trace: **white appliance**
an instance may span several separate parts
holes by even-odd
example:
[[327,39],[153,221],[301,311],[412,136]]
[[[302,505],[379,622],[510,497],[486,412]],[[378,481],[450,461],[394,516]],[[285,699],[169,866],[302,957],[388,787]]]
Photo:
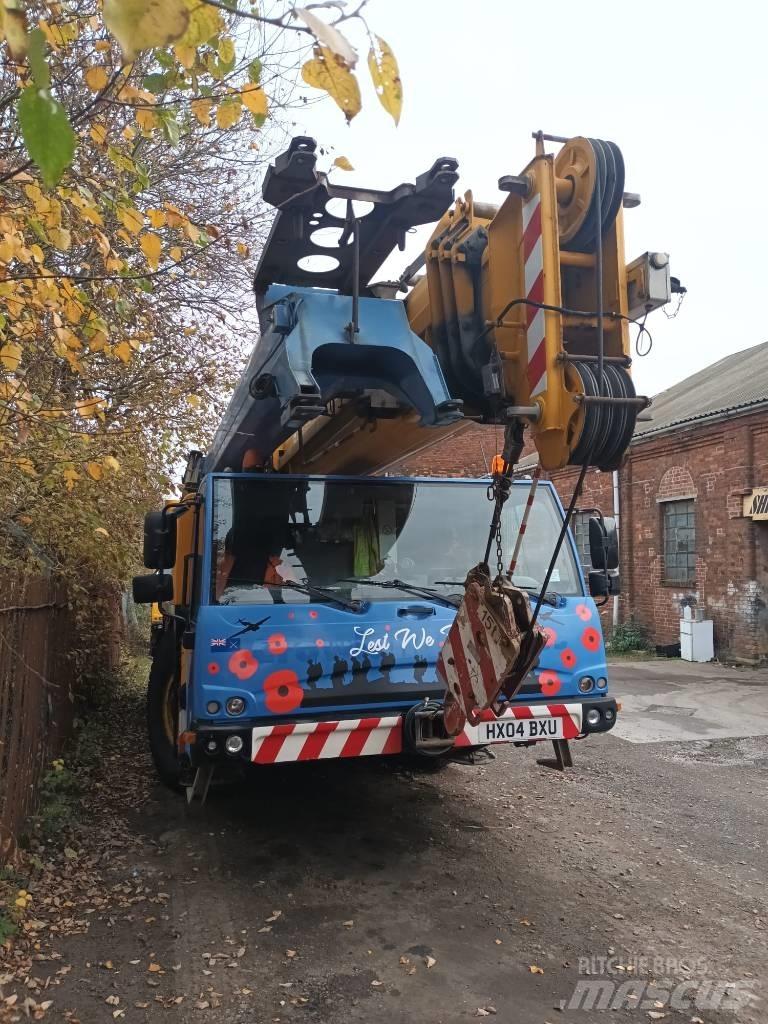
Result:
[[683,616],[680,620],[680,642],[682,659],[691,662],[708,662],[714,660],[713,621],[701,618],[701,610],[692,611],[690,607],[683,607]]

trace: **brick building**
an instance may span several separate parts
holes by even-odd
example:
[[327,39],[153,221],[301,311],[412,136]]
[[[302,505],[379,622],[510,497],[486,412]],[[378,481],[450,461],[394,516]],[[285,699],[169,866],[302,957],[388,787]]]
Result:
[[[589,470],[579,506],[596,506],[619,517],[622,584],[617,621],[633,620],[644,626],[653,644],[670,644],[679,639],[680,601],[693,601],[714,624],[716,654],[722,658],[753,663],[768,658],[768,506],[768,461],[768,342],[727,357],[657,396],[646,418],[639,422],[624,466],[616,475]],[[424,448],[388,469],[416,474],[484,476],[501,443],[500,428],[465,424],[451,436]],[[569,501],[576,478],[575,470],[551,474],[564,503]],[[574,531],[583,562],[587,563],[586,515],[575,517]],[[519,467],[522,472],[536,464],[531,455]],[[603,613],[609,627],[613,612],[609,604]]]

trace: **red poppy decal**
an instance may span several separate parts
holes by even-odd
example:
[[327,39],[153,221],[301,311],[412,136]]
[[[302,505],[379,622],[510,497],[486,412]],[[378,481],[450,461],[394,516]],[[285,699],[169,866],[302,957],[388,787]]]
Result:
[[259,665],[258,661],[249,650],[240,650],[233,653],[230,657],[228,663],[229,670],[240,680],[246,680],[255,674],[258,669]]
[[207,669],[209,674],[214,675],[219,674],[220,668],[219,664],[213,662],[208,664]]
[[288,612],[288,618],[289,620],[293,620],[295,618],[295,614],[293,611],[289,611],[291,612]]
[[557,638],[557,633],[553,628],[549,627],[543,627],[542,631],[546,636],[547,638],[545,646],[549,648],[549,647],[553,647],[556,642]]
[[265,701],[267,709],[274,714],[288,713],[299,707],[303,701],[304,692],[299,682],[297,674],[291,670],[279,670],[270,674],[264,682],[264,689]]
[[269,652],[274,655],[279,655],[284,653],[288,650],[288,645],[285,636],[282,634],[273,634],[268,637],[267,644]]
[[566,648],[560,653],[561,660],[565,668],[572,669],[576,663],[576,656],[571,648]]
[[317,611],[313,609],[314,610],[310,610],[309,614],[310,618],[315,619],[316,619],[318,615]]
[[582,635],[582,643],[588,651],[595,652],[599,650],[601,641],[601,637],[599,631],[594,628],[590,627],[585,629]]
[[319,648],[321,648],[325,646],[325,642],[322,638],[317,638],[315,642],[315,645]]
[[591,609],[586,605],[581,603],[576,606],[575,611],[577,616],[583,621],[588,621],[592,616]]
[[539,682],[541,691],[544,696],[551,697],[555,696],[561,689],[562,683],[556,672],[549,670],[545,670],[540,673],[539,678]]

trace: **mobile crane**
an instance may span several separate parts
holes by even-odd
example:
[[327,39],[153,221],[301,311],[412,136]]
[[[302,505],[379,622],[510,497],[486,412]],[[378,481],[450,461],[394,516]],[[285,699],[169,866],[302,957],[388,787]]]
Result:
[[[590,523],[592,569],[586,586],[567,527],[579,487],[565,517],[551,483],[512,479],[528,429],[544,471],[575,465],[609,470],[619,467],[646,399],[636,395],[631,379],[629,326],[668,301],[673,287],[666,253],[649,253],[625,265],[622,209],[639,201],[624,190],[624,162],[616,144],[582,137],[566,139],[536,133],[534,158],[520,174],[501,177],[499,207],[454,195],[458,162],[443,157],[415,181],[387,192],[335,185],[317,170],[314,140],[296,137],[264,176],[263,195],[277,212],[253,280],[262,331],[207,453],[191,453],[179,498],[145,519],[144,561],[156,573],[133,580],[136,601],[161,601],[165,629],[155,648],[148,693],[149,740],[159,773],[168,783],[185,785],[191,799],[204,798],[214,768],[404,752],[433,761],[498,742],[554,743],[556,767],[570,766],[569,740],[612,729],[616,718],[595,601],[618,591],[618,550],[613,522],[597,513]],[[489,480],[417,479],[381,475],[381,469],[469,419],[503,426],[504,442]],[[411,227],[436,224],[423,254],[395,281],[376,281],[376,272]],[[496,573],[489,566],[495,541]]]

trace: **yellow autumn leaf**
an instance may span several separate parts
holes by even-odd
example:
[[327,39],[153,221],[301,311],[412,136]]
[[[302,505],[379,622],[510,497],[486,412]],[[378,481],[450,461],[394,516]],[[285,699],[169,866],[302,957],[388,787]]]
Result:
[[10,373],[14,373],[18,368],[21,360],[22,348],[18,343],[11,342],[0,346],[0,362],[5,370]]
[[138,234],[142,229],[144,225],[144,215],[139,211],[134,208],[126,207],[119,207],[116,212],[118,218],[127,230],[134,234]]
[[80,476],[73,467],[66,467],[63,472],[63,476],[67,490],[72,491],[76,482],[82,478]]
[[123,363],[127,363],[130,361],[132,354],[132,350],[129,344],[125,340],[114,347],[113,352]]
[[88,462],[86,465],[86,471],[91,478],[96,481],[100,480],[103,474],[103,467],[97,462]]
[[210,115],[213,105],[212,101],[207,98],[199,98],[192,101],[190,105],[190,109],[195,117],[203,126],[208,127],[210,123]]
[[155,208],[147,209],[146,214],[150,221],[151,226],[156,229],[165,225],[166,221],[165,211]]
[[153,270],[157,269],[162,250],[162,242],[160,236],[152,232],[147,232],[141,236],[140,245],[149,265]]
[[30,246],[30,252],[34,261],[41,265],[44,261],[45,255],[42,249],[37,243]]
[[34,465],[30,459],[25,457],[21,457],[15,460],[15,463],[24,474],[30,476],[36,476],[37,474]]
[[96,536],[105,538],[105,539],[109,538],[109,534],[107,530],[103,527],[96,527],[93,532]]
[[96,225],[103,226],[103,219],[99,211],[93,207],[85,206],[80,211],[82,219],[91,224]]
[[173,51],[178,61],[186,70],[190,70],[196,62],[197,52],[195,47],[187,44],[178,44],[173,47]]
[[264,91],[257,85],[251,83],[245,86],[241,93],[242,102],[253,115],[258,125],[262,124],[268,113],[268,100]]
[[78,413],[81,417],[86,419],[95,417],[105,408],[106,404],[105,399],[93,398],[89,398],[76,401],[76,408]]
[[334,159],[333,166],[337,167],[342,170],[347,171],[353,171],[354,167],[346,156],[341,156]]
[[198,0],[184,0],[189,13],[189,23],[186,31],[180,40],[182,44],[195,48],[205,43],[222,30],[224,25],[220,12],[216,8]]
[[111,471],[116,472],[120,469],[120,463],[115,457],[111,456],[105,456],[102,460],[103,466]]
[[143,133],[148,134],[159,124],[157,116],[150,106],[136,108],[135,116],[136,121]]
[[226,97],[219,105],[216,112],[216,121],[219,128],[225,130],[233,126],[239,121],[242,114],[242,105],[239,98],[231,97]]
[[68,251],[71,246],[71,234],[68,229],[60,228],[51,228],[48,232],[49,239],[54,246],[61,251]]
[[141,51],[167,45],[183,36],[189,26],[189,11],[183,0],[104,0],[103,14],[106,26],[119,42],[125,61],[132,61]]
[[95,93],[99,92],[107,85],[108,77],[106,69],[102,66],[91,66],[85,72],[84,77],[86,84],[91,91]]
[[249,248],[246,244],[242,242],[238,242],[236,245],[236,250],[238,254],[244,258],[248,257],[250,252]]
[[397,126],[401,115],[403,95],[397,60],[389,46],[381,37],[375,36],[378,51],[372,46],[369,52],[368,59],[369,71],[379,100],[384,109],[390,114]]
[[106,127],[100,124],[96,124],[91,128],[90,133],[91,139],[98,145],[103,145],[106,143],[107,133]]
[[222,63],[228,65],[234,61],[235,57],[235,44],[233,39],[228,36],[224,36],[219,40],[218,49],[219,58]]
[[315,47],[314,56],[302,66],[302,77],[308,85],[326,91],[341,109],[349,122],[362,108],[358,81],[342,59],[325,47]]
[[169,254],[171,259],[175,262],[177,262],[181,260],[183,256],[183,251],[179,246],[175,246],[170,249]]
[[90,351],[97,352],[103,349],[107,343],[107,336],[103,331],[98,331],[88,339],[88,347]]
[[25,14],[22,5],[16,2],[12,3],[6,1],[0,5],[0,11],[3,15],[2,24],[3,32],[11,55],[15,61],[20,61],[27,53],[29,42]]
[[200,397],[194,394],[190,394],[185,397],[187,402],[191,407],[196,408],[200,406]]

